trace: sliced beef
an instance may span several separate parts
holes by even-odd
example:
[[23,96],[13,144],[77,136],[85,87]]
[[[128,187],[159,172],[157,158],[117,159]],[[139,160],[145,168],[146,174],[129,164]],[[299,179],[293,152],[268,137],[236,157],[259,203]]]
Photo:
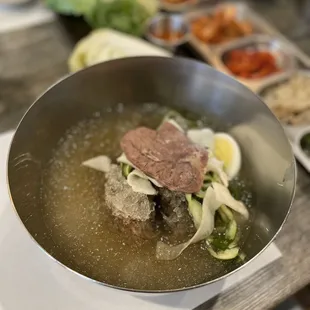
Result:
[[128,159],[139,169],[149,176],[155,179],[163,186],[172,191],[177,191],[187,193],[191,193],[198,192],[202,186],[204,173],[207,164],[208,154],[206,150],[194,144],[187,138],[185,134],[180,131],[170,123],[166,122],[157,131],[144,127],[140,127],[125,134],[121,141],[121,147]]
[[184,193],[178,192],[173,192],[165,188],[159,188],[157,200],[159,207],[161,213],[164,221],[169,228],[170,233],[170,241],[182,241],[190,239],[188,236],[194,233],[195,229],[194,224],[190,215],[187,208],[187,202]]
[[112,165],[110,170],[106,175],[107,180],[105,184],[105,198],[107,205],[111,210],[112,214],[116,217],[115,223],[121,230],[130,229],[133,234],[142,238],[152,238],[155,236],[155,232],[153,228],[155,219],[154,202],[150,201],[147,195],[139,193],[133,192],[123,175],[120,167],[116,165]]

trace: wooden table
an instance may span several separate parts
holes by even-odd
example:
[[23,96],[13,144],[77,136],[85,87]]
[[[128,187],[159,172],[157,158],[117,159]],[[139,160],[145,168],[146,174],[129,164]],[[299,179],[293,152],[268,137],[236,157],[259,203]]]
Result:
[[[4,131],[16,126],[23,114],[36,97],[48,87],[67,73],[66,61],[72,48],[72,41],[58,21],[32,28],[0,35],[0,131]],[[212,306],[214,310],[221,309],[266,309],[274,306],[294,293],[301,288],[310,283],[310,177],[299,165],[298,170],[298,181],[295,201],[288,220],[275,242],[283,254],[283,258],[255,274],[255,275],[207,304],[200,306],[199,309],[208,309]],[[268,19],[276,24],[279,29],[284,31],[293,27],[297,19],[294,9],[294,1],[290,0],[260,0],[251,4]],[[310,55],[310,41],[300,37],[299,44]]]

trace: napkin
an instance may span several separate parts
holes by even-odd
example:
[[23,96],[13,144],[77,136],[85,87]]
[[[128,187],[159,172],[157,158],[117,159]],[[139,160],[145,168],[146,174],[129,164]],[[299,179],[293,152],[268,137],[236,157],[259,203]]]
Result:
[[246,278],[251,276],[260,269],[280,258],[281,254],[275,245],[271,245],[257,258],[239,271],[223,280],[208,286],[189,291],[170,294],[136,294],[112,289],[92,282],[68,270],[49,257],[31,238],[19,220],[11,205],[7,191],[6,178],[6,161],[9,145],[12,138],[12,132],[0,135],[0,310],[97,310],[112,309],[121,310],[125,309],[140,310],[144,309],[153,310],[173,309],[175,310],[192,309],[230,288]]
[[23,6],[17,7],[19,6],[13,6],[9,8],[7,7],[0,7],[0,33],[2,33],[14,30],[22,29],[28,27],[34,26],[46,22],[48,22],[54,19],[54,15],[51,11],[47,9],[39,2],[35,2],[35,3]]

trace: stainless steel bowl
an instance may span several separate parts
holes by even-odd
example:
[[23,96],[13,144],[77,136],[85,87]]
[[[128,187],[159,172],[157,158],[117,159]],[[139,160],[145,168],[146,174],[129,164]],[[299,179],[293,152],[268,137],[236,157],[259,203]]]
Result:
[[[159,14],[150,20],[147,29],[146,36],[148,40],[155,44],[171,50],[175,49],[178,46],[184,43],[188,40],[189,31],[189,27],[187,23],[184,19],[182,15],[178,14]],[[165,32],[178,33],[181,35],[173,40],[168,40],[157,37]]]
[[161,0],[159,1],[161,9],[172,12],[181,12],[192,9],[194,7],[198,5],[201,1],[202,0],[189,0],[183,1],[179,3],[173,3],[170,1]]
[[[101,110],[103,119],[111,114],[102,112],[121,102],[129,107],[139,105],[146,102],[153,102],[190,111],[199,115],[208,115],[218,130],[226,131],[232,134],[240,144],[243,157],[242,174],[251,180],[254,196],[253,205],[254,215],[249,234],[243,250],[250,261],[260,254],[275,238],[288,216],[294,195],[296,176],[295,160],[290,145],[282,127],[264,103],[248,89],[230,77],[223,74],[202,63],[190,60],[172,58],[140,57],[111,61],[91,67],[70,76],[48,89],[30,108],[17,128],[11,147],[8,160],[8,182],[13,204],[22,223],[39,246],[60,263],[73,271],[80,270],[73,261],[68,262],[65,254],[66,248],[55,248],[53,240],[41,212],[42,204],[41,196],[42,168],[52,158],[55,147],[66,131],[74,125]],[[225,277],[238,269],[233,263],[226,274],[222,274],[217,278],[195,286],[163,291],[144,290],[139,292],[173,292],[206,285]],[[87,278],[92,279],[91,275],[81,272]],[[122,288],[95,281],[118,289]],[[137,292],[134,288],[126,290]]]

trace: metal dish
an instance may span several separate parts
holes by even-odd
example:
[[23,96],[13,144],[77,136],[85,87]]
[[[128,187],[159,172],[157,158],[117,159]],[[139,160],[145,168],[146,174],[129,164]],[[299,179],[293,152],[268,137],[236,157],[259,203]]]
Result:
[[[208,6],[195,10],[189,12],[184,14],[185,18],[190,26],[193,21],[199,17],[206,16],[213,14],[218,10],[222,8],[231,8],[236,10],[236,16],[237,20],[244,21],[248,21],[252,24],[253,28],[253,33],[261,33],[261,28],[256,23],[252,21],[248,13],[248,7],[240,3],[232,3],[227,2],[212,6]],[[194,48],[201,52],[203,54],[207,53],[204,48],[203,50],[203,46],[207,46],[211,50],[216,50],[227,43],[227,41],[222,43],[214,44],[206,43],[202,41],[193,34],[191,33],[190,41]],[[241,38],[236,38],[229,41],[231,42],[239,40]]]
[[[234,3],[236,2],[225,2],[218,5],[205,7],[198,10],[194,10],[185,14],[186,20],[190,23],[191,21],[199,16],[212,13],[220,7],[230,6],[236,9],[238,18],[249,21],[253,26],[254,30],[254,34],[263,34],[278,38],[287,45],[287,50],[296,56],[306,67],[310,67],[310,58],[307,54],[302,51],[293,43],[283,35],[259,15],[252,10],[248,5],[242,2]],[[223,46],[223,44],[212,45],[206,44],[201,41],[193,35],[191,34],[189,38],[189,41],[192,47],[207,61],[214,58],[218,56],[217,50]],[[234,39],[231,43],[237,41],[241,39]]]
[[[243,250],[247,256],[248,262],[239,268],[233,261],[227,265],[227,269],[221,273],[214,279],[207,279],[202,283],[188,287],[181,287],[163,290],[142,290],[126,288],[130,292],[157,293],[170,293],[203,286],[224,278],[245,265],[261,253],[274,239],[282,227],[289,213],[295,192],[296,174],[295,160],[289,143],[281,125],[262,101],[248,89],[235,80],[202,63],[185,59],[153,57],[136,57],[102,63],[73,74],[53,86],[34,103],[20,123],[13,139],[8,158],[8,181],[12,202],[23,225],[38,245],[53,258],[68,269],[98,284],[103,284],[116,289],[125,289],[98,279],[96,275],[85,272],[79,261],[71,259],[70,250],[60,242],[54,240],[42,214],[42,178],[43,168],[53,156],[53,151],[61,138],[69,128],[99,112],[104,119],[111,118],[110,109],[120,102],[130,108],[146,102],[155,102],[174,108],[184,109],[198,115],[208,115],[216,127],[233,135],[240,144],[243,157],[242,174],[251,179],[254,197],[252,208],[255,213]],[[96,262],[94,271],[98,271],[98,264],[104,268],[106,262],[103,255],[103,261]],[[70,217],[72,234],[76,232],[75,219]],[[80,250],[79,255],[86,255],[85,250]],[[95,244],[99,251],[107,251]],[[93,224],[89,222],[89,232]]]
[[236,49],[263,51],[269,51],[276,59],[277,65],[282,70],[265,77],[256,79],[248,79],[236,76],[236,78],[255,91],[273,83],[275,83],[289,77],[297,68],[297,62],[295,57],[281,40],[264,35],[254,35],[252,36],[228,43],[218,51],[218,57],[214,58],[212,64],[218,69],[228,74],[232,74],[225,64],[225,59],[228,53]]
[[200,3],[202,1],[200,0],[185,0],[179,3],[173,3],[166,0],[159,0],[160,5],[161,9],[172,12],[180,12],[188,10],[194,7]]
[[[182,15],[176,14],[159,14],[152,18],[147,27],[146,37],[150,41],[155,44],[168,49],[173,50],[178,46],[184,43],[188,40],[189,28]],[[181,35],[172,40],[168,40],[160,38],[155,34],[161,34],[165,31],[171,33],[176,33]]]
[[[309,116],[310,114],[308,113],[302,116],[301,112],[302,121],[300,124],[292,125],[293,124],[282,123],[289,138],[295,155],[297,159],[304,167],[310,173],[310,157],[303,150],[301,146],[301,140],[304,135],[310,133],[310,128],[309,123],[310,121]],[[310,78],[310,74],[309,70],[299,70],[289,76],[280,78],[278,81],[271,83],[267,83],[263,85],[258,89],[257,88],[258,93],[262,98],[264,100],[265,95],[275,87],[279,85],[284,82],[288,81],[294,74],[298,74],[305,75]],[[296,104],[293,101],[292,104]]]
[[[269,91],[270,91],[275,87],[289,80],[296,74],[300,75],[304,75],[310,78],[310,71],[308,70],[294,70],[287,75],[283,75],[278,77],[273,80],[268,80],[263,83],[257,88],[257,92],[263,100],[266,95]],[[305,124],[310,122],[310,118],[308,121],[308,119],[301,125],[305,125]],[[291,103],[294,104],[294,102]],[[288,124],[283,124],[286,125]]]

